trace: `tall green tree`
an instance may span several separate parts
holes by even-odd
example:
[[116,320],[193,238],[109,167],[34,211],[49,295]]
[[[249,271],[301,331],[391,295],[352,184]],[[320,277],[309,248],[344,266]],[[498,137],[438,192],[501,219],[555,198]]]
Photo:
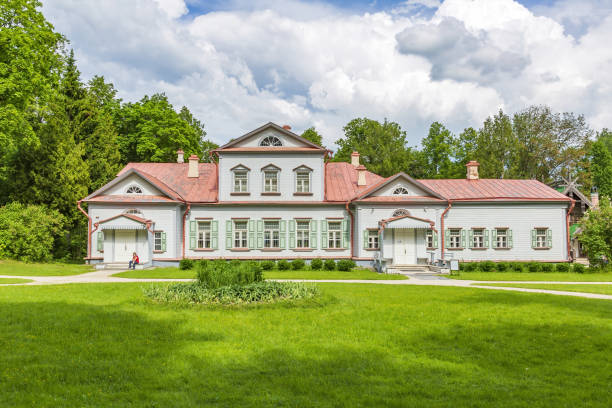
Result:
[[612,208],[610,204],[610,200],[606,197],[602,197],[600,204],[598,209],[590,209],[585,217],[581,220],[582,231],[578,238],[581,243],[584,247],[591,265],[600,266],[604,263],[604,259],[612,260]]
[[322,146],[322,136],[316,131],[315,127],[311,127],[307,129],[301,134],[301,138],[302,137],[317,145]]
[[428,135],[421,142],[423,147],[422,152],[425,162],[425,178],[435,178],[435,179],[456,177],[457,172],[456,167],[453,162],[453,155],[455,148],[455,139],[451,132],[445,126],[438,122],[431,123]]
[[591,158],[591,165],[592,183],[599,189],[599,194],[607,197],[612,198],[612,152],[609,151],[603,139],[600,139],[593,143],[590,154]]
[[369,170],[384,177],[389,176],[406,169],[410,156],[410,149],[406,147],[406,134],[397,123],[385,119],[383,123],[367,118],[358,118],[350,121],[344,128],[344,138],[337,139],[336,143],[339,147],[333,159],[335,161],[350,161],[350,156],[353,151],[358,151],[361,156],[361,162]]
[[479,171],[481,178],[508,178],[515,157],[516,147],[516,141],[513,134],[512,120],[500,109],[496,115],[487,118],[478,132],[475,154],[475,160],[481,164]]

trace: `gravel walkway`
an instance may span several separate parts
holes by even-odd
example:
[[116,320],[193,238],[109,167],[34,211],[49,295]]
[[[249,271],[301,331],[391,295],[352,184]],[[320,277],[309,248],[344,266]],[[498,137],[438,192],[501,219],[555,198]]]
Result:
[[[409,285],[465,287],[494,290],[500,290],[533,293],[540,293],[596,299],[603,299],[612,300],[612,295],[540,289],[518,288],[512,287],[486,286],[486,284],[523,284],[527,283],[538,284],[553,284],[612,285],[612,282],[569,282],[547,281],[486,281],[456,280],[433,274],[406,274],[411,279],[400,280],[277,280],[281,281],[335,283],[346,283],[392,285]],[[115,270],[97,270],[90,273],[68,276],[18,276],[0,275],[0,278],[17,278],[33,280],[33,282],[18,284],[0,284],[0,286],[16,286],[47,285],[77,283],[106,283],[129,282],[159,282],[180,281],[187,282],[191,279],[145,279],[123,278],[111,276],[121,271]]]

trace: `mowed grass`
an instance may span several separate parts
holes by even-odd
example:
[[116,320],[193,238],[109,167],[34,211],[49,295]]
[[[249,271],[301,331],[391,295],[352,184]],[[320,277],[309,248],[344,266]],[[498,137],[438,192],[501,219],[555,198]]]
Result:
[[0,278],[0,284],[15,284],[32,282],[33,281],[28,279],[12,278]]
[[61,276],[76,275],[94,271],[93,267],[87,265],[56,263],[27,263],[10,260],[0,260],[0,275],[23,276]]
[[[406,277],[401,275],[382,274],[364,269],[356,269],[349,272],[337,271],[328,271],[296,270],[280,271],[276,270],[268,271],[264,271],[264,279],[308,279],[323,280],[327,279],[366,280],[385,280],[406,279]],[[132,270],[115,274],[112,276],[127,278],[158,279],[196,279],[196,270],[183,270],[173,267],[165,267],[163,268],[141,270]]]
[[530,273],[532,272],[459,272],[459,274],[448,276],[452,279],[468,280],[491,281],[557,281],[580,282],[608,282],[612,281],[612,273],[582,273],[584,274],[569,272],[564,273],[560,272],[545,273],[543,272]]
[[174,307],[150,303],[143,298],[141,283],[0,287],[0,362],[0,406],[79,407],[121,406],[178,407],[212,406],[225,407],[340,407],[431,407],[575,407],[579,406],[608,407],[612,396],[612,302],[536,294],[510,293],[470,288],[344,284],[319,284],[321,298],[314,302],[246,307]]
[[612,295],[612,284],[586,284],[582,285],[578,284],[502,284],[492,283],[490,284],[474,284],[476,285],[497,286],[536,289],[540,289],[564,291],[578,292],[602,294]]

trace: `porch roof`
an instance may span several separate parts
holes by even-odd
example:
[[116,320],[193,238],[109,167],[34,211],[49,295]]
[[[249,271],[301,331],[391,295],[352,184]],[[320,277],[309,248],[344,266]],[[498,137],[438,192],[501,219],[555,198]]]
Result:
[[145,229],[149,229],[152,221],[136,216],[132,214],[120,214],[115,216],[114,216],[96,223],[95,225],[102,230],[126,230]]
[[408,215],[404,215],[402,216],[394,217],[380,221],[380,223],[383,229],[388,228],[400,228],[423,229],[434,229],[435,222],[431,220],[415,217]]

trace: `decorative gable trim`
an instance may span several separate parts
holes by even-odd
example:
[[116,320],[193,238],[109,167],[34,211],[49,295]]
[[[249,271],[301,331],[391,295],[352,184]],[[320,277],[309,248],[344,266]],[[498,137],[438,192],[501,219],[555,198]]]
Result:
[[302,164],[303,165],[298,166],[293,169],[293,171],[302,170],[313,171],[313,169],[306,165]]
[[400,172],[395,175],[390,177],[383,180],[377,184],[366,190],[361,194],[352,200],[359,200],[370,196],[396,180],[399,178],[403,178],[412,184],[431,195],[433,197],[446,201],[444,197],[437,193],[418,181],[409,176],[403,172]]
[[269,163],[261,168],[261,170],[275,170],[280,171],[281,169],[281,168],[271,163]]
[[132,168],[127,171],[89,195],[81,201],[86,201],[99,195],[108,190],[112,187],[134,174],[135,174],[158,189],[165,195],[171,199],[178,201],[186,201],[181,196],[165,184],[155,177],[137,169]]
[[251,171],[252,170],[248,167],[242,164],[238,164],[230,169],[230,171],[238,170],[243,169],[249,171]]
[[268,123],[231,141],[215,150],[220,151],[230,147],[234,146],[238,143],[268,129],[273,129],[288,137],[292,138],[310,147],[315,149],[324,151],[324,148],[286,129],[271,122]]

